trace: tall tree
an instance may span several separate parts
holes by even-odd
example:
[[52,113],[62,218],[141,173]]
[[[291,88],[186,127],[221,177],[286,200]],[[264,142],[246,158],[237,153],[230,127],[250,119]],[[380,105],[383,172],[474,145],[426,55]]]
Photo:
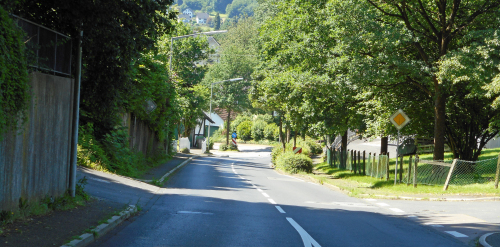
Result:
[[215,30],[219,30],[221,25],[221,19],[219,13],[217,12],[215,16],[214,23],[214,28]]

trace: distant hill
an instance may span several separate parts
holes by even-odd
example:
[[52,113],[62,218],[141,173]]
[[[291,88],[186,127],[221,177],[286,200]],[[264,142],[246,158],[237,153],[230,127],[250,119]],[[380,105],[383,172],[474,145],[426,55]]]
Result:
[[217,12],[224,14],[228,14],[230,18],[244,14],[251,16],[253,15],[253,10],[258,4],[256,0],[177,0],[176,2],[179,6],[181,11],[187,8],[191,8],[193,10],[197,10],[208,13]]

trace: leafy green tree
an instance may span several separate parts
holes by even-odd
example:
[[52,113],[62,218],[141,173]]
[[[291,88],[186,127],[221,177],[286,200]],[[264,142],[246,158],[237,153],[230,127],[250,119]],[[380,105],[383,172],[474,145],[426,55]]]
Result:
[[253,122],[251,130],[251,135],[254,140],[257,141],[264,139],[265,139],[264,130],[266,128],[267,124],[265,121],[261,120],[256,120],[258,121]]
[[242,15],[251,16],[253,15],[254,8],[256,8],[258,4],[256,0],[233,0],[232,3],[227,5],[226,9],[226,13],[230,18],[237,17]]
[[[357,84],[366,88],[378,95],[382,95],[381,91],[388,91],[397,95],[412,88],[412,94],[423,94],[432,104],[432,108],[425,110],[433,112],[434,118],[433,134],[435,139],[434,159],[443,159],[444,149],[447,133],[447,105],[464,83],[468,89],[479,88],[491,81],[498,71],[491,70],[481,83],[477,80],[462,80],[458,84],[444,66],[454,61],[448,59],[455,53],[472,49],[478,44],[486,44],[486,40],[494,33],[498,26],[498,12],[500,3],[493,1],[475,1],[471,2],[455,1],[420,1],[390,2],[370,0],[364,2],[345,2],[333,1],[329,7],[332,14],[330,21],[335,39],[342,40],[342,54],[348,56],[353,69],[351,73]],[[461,52],[470,63],[466,65],[471,68],[480,63],[480,60],[474,60],[474,52]],[[496,57],[486,57],[487,61],[495,63]],[[345,16],[347,10],[350,14]],[[472,89],[470,93],[476,94]],[[390,98],[394,95],[387,94]],[[467,159],[473,158],[463,156]]]
[[215,16],[214,23],[214,28],[215,30],[219,30],[221,26],[221,19],[219,13],[217,12]]

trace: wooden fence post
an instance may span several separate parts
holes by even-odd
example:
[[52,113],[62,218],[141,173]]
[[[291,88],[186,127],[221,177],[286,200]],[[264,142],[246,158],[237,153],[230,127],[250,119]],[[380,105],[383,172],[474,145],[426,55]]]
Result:
[[358,152],[357,159],[358,157],[357,166],[358,174],[362,174],[361,169],[362,171],[361,161],[361,157],[360,153],[361,154],[359,150]]
[[351,166],[352,172],[353,170],[355,175],[356,173],[356,150],[352,150],[351,154],[352,164],[352,168]]
[[411,154],[409,158],[408,170],[407,183],[407,187],[410,183],[411,176],[412,164],[412,157]]
[[419,159],[418,154],[416,154],[414,163],[413,178],[413,187],[416,188],[417,188],[417,173],[418,159],[418,157]]
[[443,190],[445,190],[446,191],[449,185],[449,183],[451,179],[451,177],[456,165],[457,159],[454,159],[449,171],[446,181],[444,185]]
[[[390,163],[389,160],[389,152],[387,152],[386,156],[387,154],[386,161],[387,161],[386,164],[386,181],[389,181],[390,176],[388,175],[390,174],[389,171],[390,171],[389,164]],[[397,174],[395,174],[395,179],[397,178]]]
[[399,174],[399,181],[401,184],[402,180],[403,166],[403,160],[404,156],[402,155],[400,155]]
[[498,157],[497,166],[495,180],[495,188],[498,189],[499,180],[500,172],[500,153]]
[[366,169],[365,151],[363,151],[363,175],[366,175],[366,170],[365,167]]

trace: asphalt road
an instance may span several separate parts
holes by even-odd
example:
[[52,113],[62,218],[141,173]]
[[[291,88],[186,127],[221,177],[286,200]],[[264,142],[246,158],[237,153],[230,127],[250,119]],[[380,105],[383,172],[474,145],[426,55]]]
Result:
[[269,167],[270,158],[267,150],[255,150],[251,147],[243,152],[235,154],[229,152],[229,157],[205,157],[195,159],[170,178],[166,188],[155,191],[155,195],[143,209],[141,214],[107,234],[91,246],[465,246],[464,241],[452,235],[418,222],[404,212],[378,205],[377,202],[353,198],[322,186],[279,174]]

